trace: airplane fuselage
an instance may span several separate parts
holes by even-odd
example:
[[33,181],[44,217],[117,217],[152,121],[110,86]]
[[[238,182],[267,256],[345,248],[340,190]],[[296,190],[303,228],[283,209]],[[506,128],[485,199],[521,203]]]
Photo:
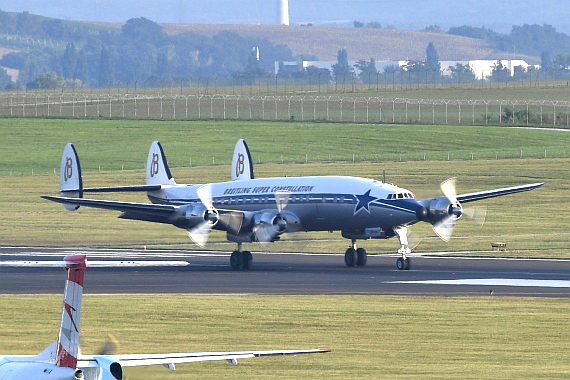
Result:
[[14,357],[10,358],[6,357],[0,361],[0,379],[4,380],[29,379],[69,380],[75,379],[75,369],[58,367],[48,363],[34,362],[32,358]]
[[[284,215],[290,214],[297,217],[300,223],[292,228],[303,231],[330,231],[334,230],[357,231],[373,228],[387,229],[392,227],[409,225],[418,221],[416,214],[420,205],[409,190],[368,178],[341,176],[314,176],[310,177],[283,177],[242,180],[216,183],[211,184],[212,201],[215,207],[221,209],[254,212],[277,209],[275,193],[284,192],[288,194],[287,203],[283,210]],[[154,203],[180,205],[200,203],[197,190],[201,185],[178,185],[166,187],[159,191],[149,193],[149,199]]]

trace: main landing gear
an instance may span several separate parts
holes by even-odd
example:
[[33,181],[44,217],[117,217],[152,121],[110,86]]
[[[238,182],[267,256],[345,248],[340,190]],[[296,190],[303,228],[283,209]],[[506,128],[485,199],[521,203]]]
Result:
[[407,227],[401,227],[393,229],[397,235],[400,241],[401,247],[397,252],[403,256],[397,259],[397,268],[400,270],[409,270],[411,267],[411,258],[407,257],[411,252],[411,250],[408,246],[407,231]]
[[356,249],[356,240],[352,238],[352,245],[346,250],[345,255],[345,264],[350,267],[359,266],[365,266],[367,262],[367,253],[365,249],[361,248]]
[[242,244],[238,243],[237,250],[232,252],[230,259],[230,264],[233,270],[247,270],[251,269],[253,263],[253,259],[252,255],[250,251],[242,251]]

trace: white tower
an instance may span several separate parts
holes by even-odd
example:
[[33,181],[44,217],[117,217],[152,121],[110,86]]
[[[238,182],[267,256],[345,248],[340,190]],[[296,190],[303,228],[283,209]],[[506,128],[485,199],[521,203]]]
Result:
[[288,0],[277,0],[277,8],[278,6],[277,15],[277,23],[280,25],[289,25],[289,13]]

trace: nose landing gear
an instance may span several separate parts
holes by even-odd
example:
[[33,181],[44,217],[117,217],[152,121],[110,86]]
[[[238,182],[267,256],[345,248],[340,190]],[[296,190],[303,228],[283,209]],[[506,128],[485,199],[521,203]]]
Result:
[[397,268],[400,270],[409,270],[411,267],[411,258],[407,257],[407,255],[411,254],[411,250],[408,246],[407,229],[406,227],[399,227],[394,229],[394,231],[397,235],[400,241],[401,247],[397,252],[403,256],[397,259]]

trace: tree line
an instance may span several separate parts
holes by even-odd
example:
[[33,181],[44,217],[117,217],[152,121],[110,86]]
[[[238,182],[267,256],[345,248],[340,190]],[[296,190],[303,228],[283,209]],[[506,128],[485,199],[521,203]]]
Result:
[[[79,22],[60,20],[34,15],[27,12],[17,13],[0,11],[0,46],[11,47],[19,51],[5,55],[0,61],[0,66],[19,70],[18,83],[12,83],[5,70],[0,67],[0,88],[51,88],[65,85],[92,87],[104,87],[110,85],[156,87],[206,78],[222,84],[255,84],[257,79],[271,76],[275,62],[318,59],[308,55],[294,57],[288,46],[273,44],[265,39],[243,37],[234,32],[223,31],[212,37],[187,32],[171,36],[166,34],[160,25],[143,17],[130,19],[119,29]],[[564,79],[570,66],[570,37],[549,25],[526,25],[513,27],[511,33],[507,35],[497,33],[489,29],[466,26],[452,27],[446,32],[434,24],[425,30],[430,32],[445,33],[487,40],[500,50],[541,57],[541,69],[560,72]],[[404,67],[393,66],[384,69],[382,74],[418,82],[426,81],[429,73],[432,82],[440,70],[438,53],[432,43],[426,49],[426,59],[411,61]],[[308,80],[311,84],[325,83],[353,76],[353,70],[349,65],[346,50],[340,49],[337,61],[332,70],[310,67],[294,73],[279,69],[279,76]],[[366,84],[377,80],[378,73],[374,59],[362,60],[357,63],[360,74],[357,79]],[[523,80],[528,73],[516,70],[514,78],[506,74],[506,69],[498,63],[492,75],[492,80]],[[467,66],[458,65],[451,69],[451,80],[470,81],[474,75]],[[363,23],[355,22],[355,27],[382,28],[378,22]]]
[[[10,86],[33,88],[59,85],[53,81],[54,73],[68,83],[93,87],[115,85],[159,86],[169,81],[179,82],[199,77],[238,78],[248,84],[260,76],[267,76],[273,69],[275,61],[295,59],[287,46],[273,44],[266,39],[247,38],[230,31],[223,31],[212,37],[186,32],[171,36],[167,35],[159,24],[142,17],[128,20],[120,30],[73,22],[51,19],[26,13],[12,13],[0,11],[0,34],[15,36],[33,36],[37,41],[50,41],[36,44],[24,51],[9,53],[0,60],[0,66],[19,69],[19,83]],[[9,78],[4,70],[0,69],[0,86],[5,87]],[[53,41],[66,41],[64,50],[54,45]]]

